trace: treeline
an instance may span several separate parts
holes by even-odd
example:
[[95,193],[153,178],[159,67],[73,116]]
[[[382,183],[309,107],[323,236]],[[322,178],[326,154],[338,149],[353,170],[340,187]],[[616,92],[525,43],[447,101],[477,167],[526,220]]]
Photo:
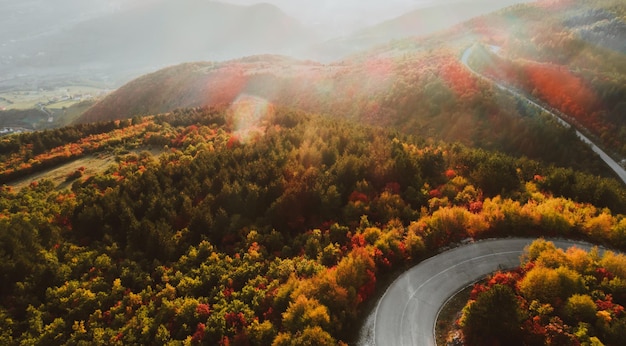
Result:
[[[90,135],[105,133],[118,129],[125,128],[131,124],[130,120],[123,121],[110,121],[97,123],[83,124],[56,129],[24,133],[0,139],[0,157],[4,160],[9,158],[13,154],[24,154],[28,157],[34,156],[71,142],[75,142]],[[27,148],[26,152],[21,151],[25,148]]]
[[6,187],[0,191],[0,315],[2,344],[223,344],[260,345],[333,344],[349,339],[364,303],[377,289],[376,282],[393,270],[416,262],[443,247],[464,238],[546,234],[582,238],[623,248],[626,242],[626,203],[626,190],[615,181],[546,166],[529,160],[425,140],[377,128],[360,126],[291,110],[267,107],[253,125],[247,115],[230,109],[191,109],[139,120],[145,129],[131,140],[166,149],[158,158],[146,152],[123,156],[105,173],[79,177],[68,190],[57,190],[50,181],[37,182],[16,192]]
[[600,253],[596,247],[590,252],[574,247],[565,250],[557,249],[552,242],[537,240],[527,247],[520,268],[514,271],[495,274],[485,281],[474,286],[468,303],[465,307],[460,321],[466,345],[504,344],[513,345],[621,345],[626,334],[626,316],[624,309],[626,302],[626,256],[609,252]]

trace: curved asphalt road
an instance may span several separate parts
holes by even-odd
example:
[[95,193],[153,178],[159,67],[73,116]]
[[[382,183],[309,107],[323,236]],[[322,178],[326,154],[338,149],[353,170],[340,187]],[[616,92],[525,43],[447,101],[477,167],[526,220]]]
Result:
[[[526,101],[534,106],[551,115],[560,123],[567,128],[572,126],[564,119],[558,115],[514,90],[507,87],[495,81],[480,74],[471,68],[468,64],[468,60],[473,50],[474,46],[469,46],[464,52],[461,58],[461,62],[465,65],[467,69],[477,76],[494,84],[502,90],[505,90],[513,94],[517,97]],[[586,136],[576,129],[576,134],[579,139],[589,145],[594,152],[599,155],[602,160],[607,164],[624,183],[626,183],[626,170],[600,148]]]
[[[414,345],[435,346],[434,329],[438,312],[449,298],[468,285],[498,270],[516,268],[519,264],[524,248],[534,240],[515,238],[483,241],[444,252],[421,263],[407,271],[394,281],[379,301],[375,310],[370,314],[361,330],[357,345]],[[493,83],[499,88],[507,91],[550,114],[566,127],[571,127],[569,123],[556,114],[517,92],[479,74],[470,68],[467,62],[473,47],[468,47],[460,60],[470,71],[479,77]],[[626,171],[587,137],[576,130],[577,136],[591,147],[622,181],[626,183]],[[552,240],[557,247],[564,248],[575,246],[588,250],[592,245],[573,241],[559,240]]]
[[[393,282],[379,301],[377,307],[368,318],[361,330],[358,345],[413,345],[428,346],[435,345],[434,329],[438,312],[448,299],[465,287],[498,270],[514,268],[520,266],[520,257],[525,247],[535,239],[511,238],[481,241],[447,251],[420,263],[404,273]],[[557,247],[564,248],[575,246],[588,250],[592,245],[580,242],[561,240],[552,240]]]

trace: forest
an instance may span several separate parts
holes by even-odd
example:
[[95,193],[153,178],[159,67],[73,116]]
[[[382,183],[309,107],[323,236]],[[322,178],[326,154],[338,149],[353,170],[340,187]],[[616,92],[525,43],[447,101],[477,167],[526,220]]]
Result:
[[[626,334],[626,315],[623,308],[626,303],[626,256],[609,251],[600,251],[596,246],[589,252],[576,247],[565,250],[556,248],[552,242],[539,239],[527,247],[519,268],[513,271],[497,273],[473,287],[470,300],[463,310],[463,315],[458,322],[464,334],[466,345],[621,345]],[[494,309],[500,313],[494,314]]]
[[[380,127],[366,126],[270,104],[254,97],[229,106],[180,109],[171,113],[84,125],[1,138],[4,158],[1,174],[6,184],[0,190],[0,337],[1,344],[68,345],[186,344],[257,345],[345,344],[353,340],[361,312],[392,273],[406,268],[464,239],[515,236],[559,236],[581,239],[626,250],[626,188],[615,180],[500,153],[427,139]],[[80,170],[70,174],[62,184],[44,179],[16,189],[9,182],[50,166],[58,166],[94,152],[116,152],[116,162],[101,173],[87,174]]]

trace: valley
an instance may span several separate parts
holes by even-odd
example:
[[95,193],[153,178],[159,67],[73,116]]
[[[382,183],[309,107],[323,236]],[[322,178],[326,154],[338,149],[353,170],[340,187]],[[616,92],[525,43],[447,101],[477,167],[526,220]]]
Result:
[[40,105],[51,108],[57,108],[69,107],[82,101],[93,100],[106,95],[110,90],[97,88],[86,86],[69,86],[50,89],[29,90],[4,92],[0,93],[0,110],[17,109],[23,110],[36,107]]
[[20,132],[57,128],[71,124],[98,100],[105,96],[111,90],[87,86],[77,86],[74,85],[49,89],[4,91],[0,93],[0,136]]

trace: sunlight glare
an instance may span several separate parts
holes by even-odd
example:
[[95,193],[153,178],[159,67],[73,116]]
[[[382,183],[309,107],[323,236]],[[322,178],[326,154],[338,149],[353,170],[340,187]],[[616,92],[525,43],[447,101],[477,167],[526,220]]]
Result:
[[238,137],[240,142],[244,143],[247,142],[257,135],[263,133],[265,122],[273,116],[275,111],[273,104],[263,98],[245,94],[240,94],[228,109],[229,118],[235,133]]

